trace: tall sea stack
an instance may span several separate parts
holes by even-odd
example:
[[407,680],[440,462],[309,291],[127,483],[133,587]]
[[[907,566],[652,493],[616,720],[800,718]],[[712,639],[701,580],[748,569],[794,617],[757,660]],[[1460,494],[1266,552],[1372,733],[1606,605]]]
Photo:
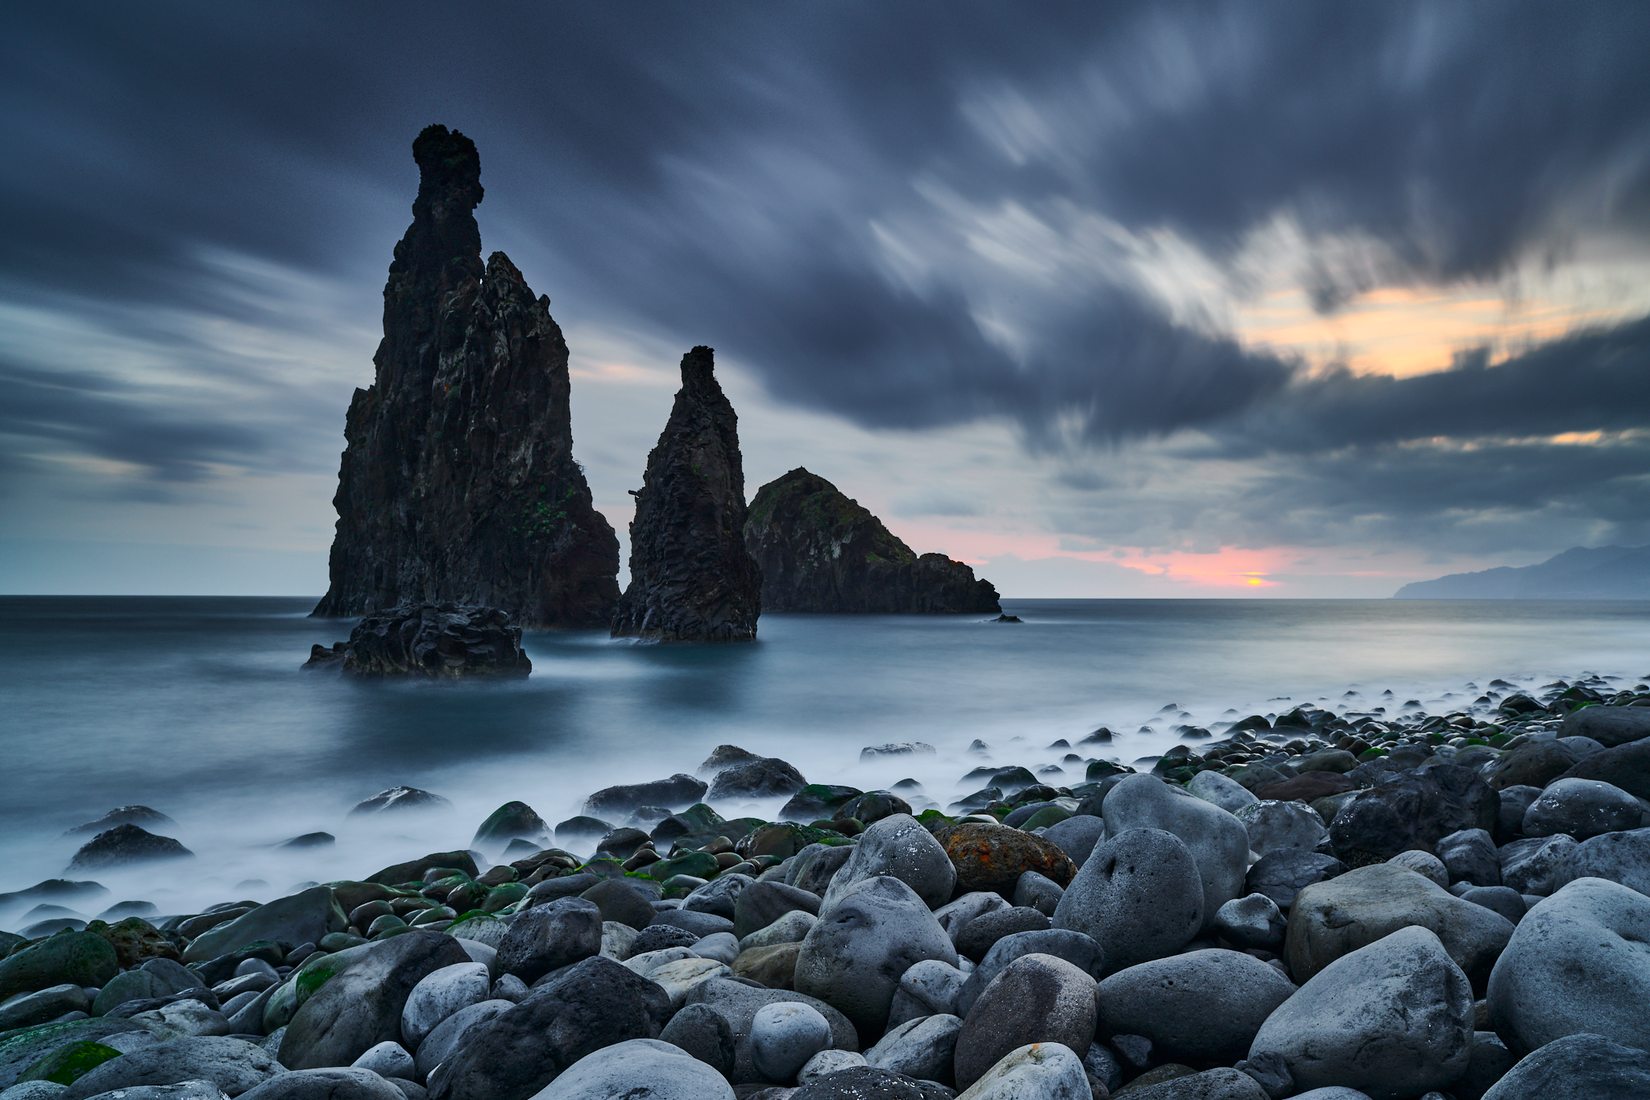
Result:
[[771,612],[898,613],[1000,613],[998,592],[966,564],[936,553],[917,555],[868,510],[838,490],[830,481],[799,467],[759,489],[750,505],[745,531],[747,546],[762,571],[762,605]]
[[348,617],[399,605],[451,602],[499,607],[524,626],[587,626],[607,623],[617,600],[618,544],[610,524],[596,511],[581,468],[572,457],[567,346],[544,297],[536,297],[504,252],[493,252],[484,268],[474,210],[483,197],[476,146],[461,133],[433,124],[412,145],[421,176],[411,226],[396,247],[384,293],[383,338],[375,355],[376,382],[351,400],[335,505],[339,517],[330,559],[330,587],[313,614]]
[[636,492],[636,515],[631,525],[630,582],[613,617],[612,636],[631,636],[670,641],[734,641],[754,639],[760,607],[761,575],[744,542],[746,508],[736,415],[713,374],[713,349],[701,346],[689,351],[681,361],[682,389],[677,393],[667,425],[649,456],[642,489]]

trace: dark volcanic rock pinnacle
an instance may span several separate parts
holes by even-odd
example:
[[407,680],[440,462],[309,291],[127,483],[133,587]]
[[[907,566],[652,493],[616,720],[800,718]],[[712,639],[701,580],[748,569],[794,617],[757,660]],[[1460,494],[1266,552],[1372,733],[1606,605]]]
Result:
[[618,543],[610,525],[595,509],[582,469],[572,457],[567,346],[544,297],[535,297],[514,265],[499,251],[483,266],[474,209],[483,196],[475,147],[463,134],[432,125],[413,144],[421,175],[412,224],[397,246],[385,288],[384,335],[375,356],[376,382],[351,400],[335,504],[339,517],[330,563],[330,587],[314,614],[346,617],[400,605],[447,602],[498,607],[525,627],[604,624],[617,600]]
[[752,641],[760,609],[761,575],[743,540],[746,510],[736,414],[713,375],[713,349],[699,345],[686,354],[681,361],[682,383],[666,426],[648,460],[642,489],[636,492],[636,515],[631,525],[630,583],[614,615],[611,634],[670,640]]
[[769,611],[889,613],[1000,613],[998,592],[987,580],[976,579],[970,566],[936,553],[919,556],[884,526],[878,518],[823,478],[799,467],[760,488],[751,504],[745,528],[746,544],[763,573],[762,604]]

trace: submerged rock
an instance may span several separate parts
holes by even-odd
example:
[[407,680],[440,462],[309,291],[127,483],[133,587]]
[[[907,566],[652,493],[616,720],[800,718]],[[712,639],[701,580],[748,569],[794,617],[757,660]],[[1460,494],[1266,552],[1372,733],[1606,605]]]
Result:
[[384,293],[384,336],[375,355],[375,384],[355,393],[349,410],[335,506],[339,516],[330,562],[330,586],[314,614],[341,618],[412,602],[451,601],[497,607],[528,627],[605,623],[617,598],[618,543],[610,525],[595,509],[582,469],[572,456],[567,346],[544,297],[536,297],[506,255],[495,251],[484,266],[474,209],[483,198],[477,151],[468,137],[439,125],[425,128],[412,147],[421,175],[412,224],[397,246]]
[[746,503],[736,415],[714,376],[713,349],[699,345],[681,359],[682,384],[663,434],[650,454],[631,527],[630,582],[612,619],[611,635],[674,641],[734,641],[754,639],[761,606],[761,572],[745,546]]
[[860,613],[999,613],[998,592],[987,580],[976,579],[970,566],[938,554],[917,555],[875,516],[823,478],[799,467],[757,490],[744,529],[745,542],[762,571],[762,605],[770,611]]
[[513,623],[507,613],[494,608],[442,604],[403,607],[367,616],[351,632],[350,639],[329,649],[316,645],[305,668],[339,666],[345,674],[366,677],[403,676],[454,678],[477,676],[524,677],[531,671],[531,662],[521,648],[521,627]]

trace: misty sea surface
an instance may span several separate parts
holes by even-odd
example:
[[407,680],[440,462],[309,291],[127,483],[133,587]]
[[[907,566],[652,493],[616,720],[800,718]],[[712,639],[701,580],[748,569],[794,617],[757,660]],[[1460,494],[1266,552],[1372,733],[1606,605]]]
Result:
[[[363,877],[391,862],[467,845],[480,821],[506,800],[523,799],[552,824],[578,812],[584,797],[602,786],[690,772],[722,742],[790,760],[812,781],[877,788],[914,776],[940,806],[981,785],[960,778],[979,764],[1059,765],[1065,748],[1102,724],[1118,732],[1115,743],[1076,750],[1131,763],[1179,742],[1173,727],[1189,722],[1213,728],[1252,712],[1275,714],[1302,702],[1395,716],[1410,699],[1435,712],[1465,708],[1497,676],[1527,688],[1593,673],[1630,685],[1650,676],[1650,603],[1219,600],[1004,600],[1024,624],[997,624],[973,617],[763,615],[756,644],[660,645],[611,640],[602,632],[531,633],[525,641],[535,669],[525,682],[363,683],[301,669],[312,643],[344,639],[351,623],[308,619],[313,600],[298,598],[0,597],[0,893],[60,875],[82,841],[63,832],[122,804],[145,803],[176,819],[175,834],[198,858],[89,875],[112,889],[102,900],[151,899],[167,914],[235,898],[267,900],[308,881]],[[398,783],[426,788],[453,801],[450,812],[347,817],[356,802]],[[938,752],[862,765],[861,747],[915,739]],[[331,848],[282,852],[280,841],[321,829],[339,838]],[[772,801],[716,806],[725,815],[776,812]],[[1081,783],[1084,766],[1073,764],[1052,782]],[[21,914],[0,912],[0,927],[15,927]]]

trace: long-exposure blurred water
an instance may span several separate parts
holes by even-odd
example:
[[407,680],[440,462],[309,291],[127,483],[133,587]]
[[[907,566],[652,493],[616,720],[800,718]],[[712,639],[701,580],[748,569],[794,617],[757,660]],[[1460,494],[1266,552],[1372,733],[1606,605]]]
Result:
[[[1041,765],[1060,760],[1048,743],[1106,725],[1122,733],[1106,754],[1125,762],[1163,750],[1176,739],[1160,709],[1175,702],[1203,725],[1304,700],[1360,710],[1417,699],[1434,710],[1466,705],[1495,676],[1530,686],[1592,672],[1634,682],[1650,674],[1650,603],[1347,601],[1007,601],[1024,624],[997,624],[970,617],[763,616],[755,645],[663,646],[611,640],[599,632],[529,634],[533,676],[513,683],[360,683],[300,669],[311,644],[346,637],[349,624],[309,620],[304,598],[0,598],[0,892],[61,873],[81,840],[62,832],[123,803],[146,803],[177,819],[176,834],[199,858],[101,878],[121,896],[147,897],[175,910],[239,895],[267,899],[300,880],[361,876],[392,860],[466,844],[485,815],[507,799],[524,799],[552,823],[577,812],[584,796],[600,786],[692,771],[717,743],[788,758],[812,780],[878,787],[914,775],[941,804],[963,793],[962,773],[983,762]],[[401,782],[430,789],[454,801],[452,813],[374,822],[345,814],[356,801]],[[938,753],[862,766],[862,746],[913,739],[935,745]],[[315,829],[337,834],[336,847],[293,853],[269,846]],[[976,737],[992,746],[986,757],[964,751]]]

